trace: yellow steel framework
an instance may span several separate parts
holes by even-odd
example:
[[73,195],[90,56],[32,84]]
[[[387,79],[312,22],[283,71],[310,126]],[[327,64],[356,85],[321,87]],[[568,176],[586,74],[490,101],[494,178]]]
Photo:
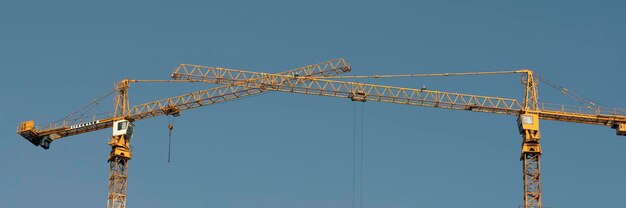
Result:
[[[456,73],[451,75],[470,75],[490,74],[523,73],[522,81],[525,86],[523,101],[521,105],[516,99],[465,94],[419,89],[415,89],[322,79],[313,77],[297,77],[285,75],[272,74],[186,64],[181,64],[172,74],[173,79],[180,80],[200,81],[210,83],[235,85],[250,88],[315,95],[345,98],[349,98],[354,101],[364,102],[368,100],[391,103],[490,113],[514,115],[518,117],[519,128],[522,139],[522,153],[520,159],[523,165],[524,203],[524,208],[541,208],[540,169],[541,148],[540,143],[539,118],[540,119],[609,126],[617,129],[617,135],[625,135],[626,115],[623,110],[614,109],[610,110],[597,108],[591,113],[579,111],[568,111],[563,108],[559,111],[539,108],[538,100],[537,83],[532,70],[523,70],[499,72]],[[433,74],[432,76],[452,76],[449,74]],[[364,78],[357,76],[344,76],[344,78]],[[385,77],[380,75],[373,78]]]
[[[585,108],[574,108],[563,105],[543,105],[537,103],[536,81],[532,81],[533,88],[525,90],[525,98],[522,104],[515,99],[511,98],[465,94],[460,93],[408,88],[333,80],[311,77],[302,77],[231,69],[187,64],[181,64],[171,75],[174,80],[186,80],[211,83],[236,85],[248,88],[257,88],[276,91],[346,98],[363,99],[373,101],[441,108],[449,109],[512,115],[517,116],[527,111],[539,115],[539,119],[608,126],[613,127],[618,124],[626,123],[626,110],[622,109],[600,107],[589,110]],[[524,73],[532,73],[532,70],[518,70]]]
[[[57,139],[112,127],[115,121],[123,120],[134,121],[162,115],[169,115],[178,116],[181,111],[244,97],[265,92],[261,89],[247,88],[231,85],[226,85],[146,103],[130,107],[128,96],[129,83],[140,82],[171,82],[167,80],[130,80],[126,79],[114,84],[117,95],[115,99],[115,110],[112,116],[99,119],[94,117],[87,121],[63,120],[36,128],[33,121],[22,122],[18,128],[18,133],[32,143],[45,149],[49,148],[49,143]],[[128,184],[128,163],[131,158],[131,147],[130,143],[132,136],[125,135],[113,135],[109,143],[112,149],[110,153],[108,161],[110,168],[107,201],[107,208],[126,208],[126,192]],[[349,64],[343,58],[333,60],[286,71],[278,74],[294,77],[330,76],[351,71]]]
[[[150,102],[136,105],[119,112],[128,111],[126,116],[117,115],[93,116],[78,120],[66,119],[51,123],[36,126],[33,121],[23,122],[18,128],[18,133],[22,136],[39,147],[41,140],[46,139],[53,141],[60,138],[76,135],[108,128],[112,127],[114,120],[127,119],[125,120],[134,121],[164,115],[170,115],[175,114],[176,110],[181,111],[221,102],[227,101],[265,92],[259,89],[247,88],[234,85],[224,85],[213,88],[194,92]],[[298,77],[317,76],[331,76],[338,74],[349,72],[351,68],[348,62],[341,58],[307,66],[283,72],[278,74]],[[122,82],[126,88],[130,87],[130,83],[143,82],[171,82],[171,80],[123,80],[115,84],[116,90]],[[76,125],[86,123],[92,124],[75,128],[71,127]],[[119,104],[116,104],[116,108],[120,109]]]
[[[128,184],[128,162],[131,158],[130,135],[113,135],[108,144],[112,147],[108,160],[110,171],[108,181],[107,207],[116,208],[121,208],[126,207],[126,188]],[[117,93],[114,115],[115,118],[122,118],[128,116],[129,112],[129,105],[128,94],[129,82],[125,80],[115,84],[115,89]]]
[[[328,79],[335,75],[351,71],[349,64],[342,59],[337,59],[276,74],[272,74],[188,64],[181,64],[170,76],[175,80],[123,80],[117,83],[115,88],[117,92],[115,111],[112,116],[100,118],[94,117],[87,121],[65,120],[37,127],[33,121],[23,122],[18,128],[18,133],[34,144],[47,149],[52,141],[65,137],[112,127],[114,122],[121,120],[135,121],[162,115],[178,116],[181,111],[270,91],[276,91],[344,98],[359,102],[372,101],[488,113],[512,115],[517,117],[520,133],[522,137],[522,153],[520,158],[523,165],[524,197],[524,207],[541,207],[540,172],[540,161],[541,153],[539,123],[539,119],[608,126],[616,129],[618,135],[626,135],[626,110],[604,108],[599,106],[574,107],[538,103],[537,82],[536,75],[530,70],[518,70],[514,71],[400,75],[348,76],[336,76],[340,78],[376,78],[432,76],[455,76],[501,74],[522,74],[522,81],[525,86],[523,102],[510,98],[476,95],[421,89],[416,89],[333,80]],[[142,104],[130,107],[127,93],[130,83],[136,82],[201,82],[223,84],[222,86]],[[109,143],[112,149],[109,159],[111,170],[109,181],[108,207],[125,207],[126,197],[128,161],[131,157],[130,137],[122,135],[113,137]]]

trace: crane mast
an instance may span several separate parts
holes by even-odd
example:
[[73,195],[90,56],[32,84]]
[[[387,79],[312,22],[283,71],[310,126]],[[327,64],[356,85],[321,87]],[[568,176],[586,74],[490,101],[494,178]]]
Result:
[[[126,120],[119,119],[114,121],[113,135],[108,143],[112,149],[109,155],[108,161],[110,169],[108,180],[107,208],[122,208],[126,207],[126,192],[128,184],[128,162],[131,158],[131,148],[130,144],[132,135],[133,124]],[[115,84],[115,91],[117,92],[115,105],[114,118],[126,118],[129,114],[129,105],[128,92],[129,84],[128,80],[123,80]]]
[[540,137],[538,107],[538,100],[537,83],[531,70],[524,70],[524,74],[522,77],[522,82],[525,86],[524,94],[523,107],[518,117],[518,126],[522,139],[522,151],[520,159],[522,162],[523,176],[524,208],[542,208],[541,191],[541,170],[540,161],[542,152],[540,144]]

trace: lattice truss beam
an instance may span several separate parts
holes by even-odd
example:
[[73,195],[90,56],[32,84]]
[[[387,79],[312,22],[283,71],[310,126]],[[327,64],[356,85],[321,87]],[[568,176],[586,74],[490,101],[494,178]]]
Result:
[[[257,89],[273,90],[277,91],[345,98],[351,98],[384,102],[450,109],[513,115],[519,115],[523,108],[516,99],[438,91],[406,88],[389,86],[330,80],[313,77],[304,77],[256,72],[188,64],[181,64],[172,74],[172,78],[176,80],[190,80],[210,83],[234,85]],[[544,109],[536,110],[541,119],[590,124],[610,126],[626,122],[626,112],[619,110],[598,108],[593,111],[575,110],[568,108],[551,109],[549,105],[540,105]]]
[[[224,85],[208,89],[163,99],[141,104],[130,107],[128,117],[122,118],[134,121],[162,115],[170,114],[182,111],[216,103],[223,102],[248,96],[263,93],[265,90],[233,85]],[[29,140],[37,140],[50,135],[54,135],[52,140],[112,127],[114,120],[123,119],[110,116],[101,118],[93,117],[83,120],[64,120],[39,126],[28,132],[21,132],[22,136]],[[293,77],[322,77],[345,73],[351,71],[349,63],[342,58],[341,58],[306,66],[279,73],[277,74]],[[150,80],[128,80],[132,82],[152,81]],[[90,124],[85,126],[75,127],[82,124]],[[21,127],[17,127],[19,132]]]
[[380,85],[302,77],[263,73],[229,69],[183,64],[172,74],[172,79],[201,81],[210,83],[236,85],[247,88],[269,90],[345,98],[361,99],[383,102],[423,106],[496,113],[515,114],[521,109],[520,103],[514,99],[474,95],[428,90],[415,89]]
[[[240,98],[265,92],[266,90],[259,88],[244,87],[236,85],[225,85],[222,86],[164,99],[138,105],[131,108],[130,119],[137,120],[184,110],[195,108],[216,103]],[[277,74],[292,77],[297,77],[330,76],[347,72],[351,70],[350,66],[345,60],[340,58],[317,64],[307,66],[284,72]]]

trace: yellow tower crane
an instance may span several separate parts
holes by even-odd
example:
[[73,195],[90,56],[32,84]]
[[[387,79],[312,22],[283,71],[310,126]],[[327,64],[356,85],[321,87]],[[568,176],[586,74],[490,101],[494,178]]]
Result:
[[[491,74],[510,74],[517,73],[522,74],[522,82],[525,87],[523,99],[520,105],[517,99],[456,93],[422,89],[415,89],[323,79],[315,77],[303,77],[288,75],[272,74],[186,64],[182,64],[171,74],[174,80],[200,81],[209,83],[235,85],[247,88],[344,98],[359,102],[372,101],[430,107],[478,112],[512,115],[517,117],[519,132],[522,137],[522,149],[520,159],[523,165],[523,190],[524,208],[541,208],[542,196],[540,186],[540,160],[542,152],[540,144],[540,132],[539,123],[540,119],[606,126],[616,129],[617,135],[626,136],[626,110],[612,109],[598,106],[594,103],[587,100],[588,106],[580,108],[566,108],[563,104],[554,109],[547,105],[539,105],[538,101],[537,82],[539,78],[530,70],[522,70],[499,72],[481,72],[403,75],[347,76],[338,76],[334,78],[374,78],[397,77],[482,75]],[[575,96],[566,89],[561,87],[561,92]],[[548,82],[551,86],[556,84]]]
[[[125,79],[115,84],[114,89],[117,94],[114,101],[115,109],[112,115],[100,118],[95,116],[84,118],[75,118],[71,115],[59,121],[43,125],[36,126],[33,120],[22,122],[18,127],[17,133],[35,145],[48,150],[52,141],[62,138],[113,127],[113,135],[109,143],[112,149],[108,158],[110,169],[108,184],[107,208],[126,208],[126,192],[128,184],[128,163],[132,156],[131,145],[132,134],[135,121],[165,115],[179,116],[181,111],[212,104],[236,99],[265,92],[265,89],[244,87],[233,85],[226,85],[142,104],[131,107],[129,103],[128,90],[131,83],[144,82],[195,82],[191,80],[180,81],[170,80],[133,80]],[[293,77],[331,76],[351,71],[350,65],[344,60],[340,58],[287,71],[278,74]]]

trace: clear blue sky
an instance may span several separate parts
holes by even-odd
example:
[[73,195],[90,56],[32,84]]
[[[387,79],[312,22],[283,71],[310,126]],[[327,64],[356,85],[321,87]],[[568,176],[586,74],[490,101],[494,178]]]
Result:
[[[624,80],[626,76],[626,4],[619,1],[421,1],[392,2],[284,1],[230,1],[226,2],[136,1],[91,2],[81,1],[5,1],[0,4],[0,63],[3,69],[0,153],[0,207],[104,207],[106,203],[108,140],[112,132],[105,130],[67,138],[54,142],[48,151],[34,147],[15,133],[15,127],[21,121],[33,119],[38,123],[56,120],[79,108],[123,78],[167,79],[171,69],[181,63],[189,63],[270,72],[277,72],[342,56],[353,65],[352,75],[507,70],[528,68],[606,106],[626,107]],[[135,208],[189,207],[242,208],[352,208],[352,175],[353,103],[345,99],[289,94],[271,93],[247,99],[183,112],[174,125],[173,163],[167,163],[167,119],[163,117],[136,122],[133,158],[131,162],[128,206]],[[412,207],[516,207],[522,203],[520,144],[514,117],[367,102],[364,115],[363,207],[407,208]],[[611,128],[545,121],[542,125],[544,156],[542,161],[544,204],[551,207],[625,207],[626,167],[626,138],[616,136]],[[519,76],[407,79],[376,82],[409,87],[427,86],[432,89],[517,98],[522,97]],[[205,85],[154,85],[133,85],[130,100],[134,104],[210,87]],[[544,85],[540,92],[541,102],[575,104]],[[107,99],[96,112],[110,111],[113,107]]]

